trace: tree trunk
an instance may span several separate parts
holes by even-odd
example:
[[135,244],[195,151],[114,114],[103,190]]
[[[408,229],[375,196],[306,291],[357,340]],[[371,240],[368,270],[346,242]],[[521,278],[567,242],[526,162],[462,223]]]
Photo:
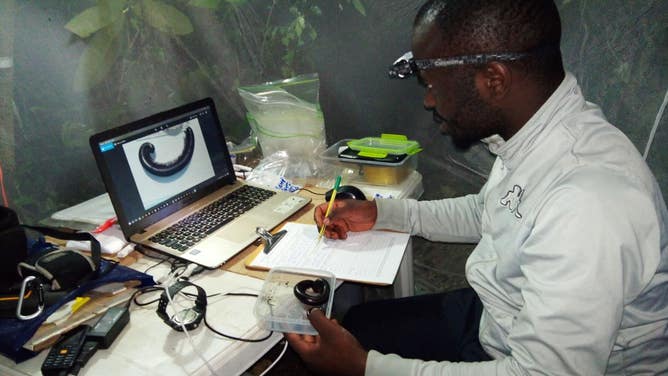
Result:
[[4,174],[5,182],[11,181],[16,167],[15,158],[15,134],[13,112],[14,114],[13,93],[13,68],[14,62],[13,55],[14,33],[14,24],[16,8],[15,0],[0,0],[0,161]]

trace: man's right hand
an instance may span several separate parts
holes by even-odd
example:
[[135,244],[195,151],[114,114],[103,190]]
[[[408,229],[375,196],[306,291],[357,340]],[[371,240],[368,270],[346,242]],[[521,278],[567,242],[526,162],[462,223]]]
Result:
[[284,335],[290,345],[312,371],[319,375],[353,376],[364,375],[366,366],[367,352],[351,333],[343,327],[334,319],[328,319],[320,309],[314,309],[308,315],[309,321],[319,334],[314,336],[294,333],[285,333]]
[[377,209],[375,201],[358,200],[348,199],[340,199],[334,201],[333,206],[327,218],[324,217],[327,210],[328,203],[324,203],[316,207],[314,211],[314,219],[319,229],[325,223],[325,236],[334,239],[346,239],[349,231],[356,232],[370,230],[376,222],[377,214]]

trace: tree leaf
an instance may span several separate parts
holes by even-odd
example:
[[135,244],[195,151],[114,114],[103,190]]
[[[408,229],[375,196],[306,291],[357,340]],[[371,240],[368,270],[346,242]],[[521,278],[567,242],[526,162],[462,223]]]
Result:
[[219,7],[221,0],[189,0],[188,5],[201,8],[213,9],[217,9]]
[[122,15],[122,7],[118,8],[108,6],[100,5],[89,8],[80,13],[70,20],[64,27],[81,38],[86,38],[97,31],[111,24]]
[[108,9],[110,12],[115,13],[123,13],[124,9],[126,9],[126,7],[128,0],[98,0],[98,4],[101,8]]
[[193,25],[187,16],[176,8],[175,7],[156,0],[143,0],[144,9],[143,16],[148,24],[161,31],[167,33],[172,33],[178,35],[185,35],[193,32]]
[[101,82],[109,72],[115,61],[118,53],[118,40],[117,35],[113,26],[104,28],[91,37],[87,47],[80,59],[74,78],[74,90],[78,92],[84,91],[93,87]]
[[295,21],[294,28],[295,33],[297,37],[296,39],[301,39],[301,36],[305,26],[305,20],[303,16],[299,16]]
[[366,16],[366,13],[365,8],[361,1],[359,0],[352,0],[352,3],[354,7],[358,12],[364,16]]

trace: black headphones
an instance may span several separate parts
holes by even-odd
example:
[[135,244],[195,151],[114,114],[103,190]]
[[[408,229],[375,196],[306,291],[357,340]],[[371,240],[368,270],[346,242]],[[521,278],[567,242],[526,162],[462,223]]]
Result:
[[[159,317],[163,319],[163,321],[173,329],[179,331],[183,331],[183,325],[187,331],[197,328],[206,314],[207,298],[205,290],[199,286],[184,280],[180,280],[168,287],[161,295],[158,307],[156,311]],[[173,299],[179,291],[188,286],[194,286],[197,291],[197,295],[194,307],[187,310],[196,316],[193,319],[186,323],[184,322],[182,326],[178,319],[177,315],[170,317],[165,310],[170,302],[169,296]]]
[[330,286],[327,280],[320,278],[313,280],[302,280],[295,285],[293,290],[295,295],[299,301],[307,305],[314,306],[319,306],[325,304],[328,300],[330,292]]

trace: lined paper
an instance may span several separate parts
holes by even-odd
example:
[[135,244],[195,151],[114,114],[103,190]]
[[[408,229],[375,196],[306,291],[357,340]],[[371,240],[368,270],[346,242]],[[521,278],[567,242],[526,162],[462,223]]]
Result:
[[268,255],[261,251],[248,267],[262,269],[270,269],[274,267],[289,267],[325,270],[334,274],[337,279],[383,285],[392,284],[396,275],[409,239],[409,234],[396,232],[380,231],[350,232],[346,240],[338,240],[323,238],[318,244],[318,228],[312,224],[302,224],[290,222],[283,227],[288,232],[274,247]]

